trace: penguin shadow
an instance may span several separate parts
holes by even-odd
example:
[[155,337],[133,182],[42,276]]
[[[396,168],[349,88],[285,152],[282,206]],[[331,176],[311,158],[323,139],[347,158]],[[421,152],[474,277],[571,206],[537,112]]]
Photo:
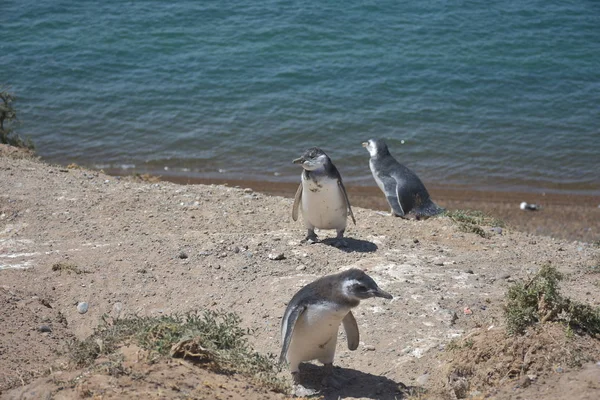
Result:
[[325,400],[336,400],[347,397],[356,398],[362,398],[378,400],[396,400],[405,399],[410,396],[422,392],[422,388],[416,387],[409,387],[400,382],[396,382],[383,376],[379,376],[363,372],[353,369],[334,366],[333,375],[328,384],[323,384],[323,367],[314,364],[306,363],[300,364],[300,375],[301,383],[304,387],[318,392],[316,396]]
[[372,242],[364,240],[345,237],[343,239],[344,245],[340,245],[340,240],[336,238],[326,238],[321,240],[320,243],[334,247],[335,247],[344,252],[349,253],[357,252],[360,253],[369,253],[374,252],[379,248],[376,244]]

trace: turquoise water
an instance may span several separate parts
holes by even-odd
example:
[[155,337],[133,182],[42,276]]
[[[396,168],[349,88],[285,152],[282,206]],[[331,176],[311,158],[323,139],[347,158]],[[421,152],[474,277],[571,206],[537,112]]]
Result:
[[21,121],[18,132],[33,139],[41,155],[49,161],[191,176],[296,181],[300,170],[290,162],[307,147],[317,145],[329,153],[348,183],[373,184],[368,167],[368,155],[360,143],[369,138],[385,137],[397,159],[412,168],[429,184],[467,185],[474,188],[600,194],[600,1],[515,0],[501,1],[326,1],[115,1],[3,0],[0,9],[0,83],[11,84]]

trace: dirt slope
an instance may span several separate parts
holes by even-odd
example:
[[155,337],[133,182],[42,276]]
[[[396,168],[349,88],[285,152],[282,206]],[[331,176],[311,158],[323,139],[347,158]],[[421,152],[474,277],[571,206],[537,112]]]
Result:
[[[311,245],[300,243],[306,230],[290,218],[292,199],[266,196],[243,188],[139,182],[91,171],[52,166],[34,160],[2,156],[0,163],[0,394],[5,398],[18,398],[29,389],[10,390],[50,373],[45,382],[67,367],[66,342],[90,335],[104,313],[110,316],[171,314],[206,308],[234,311],[241,315],[245,326],[254,329],[253,346],[262,353],[278,354],[280,349],[279,326],[287,302],[300,287],[318,277],[352,267],[365,269],[383,289],[395,295],[392,301],[377,299],[364,301],[354,313],[360,328],[361,344],[355,353],[344,347],[345,339],[339,338],[335,364],[340,387],[322,392],[329,398],[393,399],[402,397],[401,388],[414,386],[435,387],[433,379],[446,365],[444,345],[476,328],[502,328],[501,308],[504,292],[512,280],[526,278],[549,260],[568,276],[562,290],[574,299],[599,307],[599,249],[591,244],[562,241],[504,229],[488,238],[463,232],[447,217],[418,221],[386,217],[367,209],[355,208],[357,226],[347,226],[348,248],[337,248],[324,243]],[[600,379],[599,355],[587,370],[564,364],[543,384],[535,380],[526,388],[496,393],[497,398],[512,398],[515,390],[543,393],[545,385],[554,385],[565,374],[592,374],[592,379]],[[138,388],[166,385],[160,373]],[[75,266],[78,273],[52,269],[58,262]],[[192,374],[177,384],[197,385],[201,379]],[[599,388],[591,385],[576,398],[590,398]],[[81,315],[76,308],[79,302],[88,302],[89,310]],[[334,236],[334,232],[324,231],[321,238]],[[543,394],[546,399],[558,398],[553,393]],[[134,395],[121,387],[121,396]],[[52,332],[40,332],[41,326],[49,327]],[[230,396],[243,397],[238,389]],[[219,385],[230,385],[215,377]]]

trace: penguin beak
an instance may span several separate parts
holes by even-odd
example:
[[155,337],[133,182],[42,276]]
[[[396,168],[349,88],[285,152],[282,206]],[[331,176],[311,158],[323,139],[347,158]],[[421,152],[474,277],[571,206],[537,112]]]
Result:
[[293,161],[294,164],[300,164],[304,163],[305,159],[302,157],[295,159]]
[[393,299],[393,296],[387,292],[384,291],[379,288],[375,289],[377,290],[372,291],[373,296],[377,297],[381,297],[387,299]]
[[366,147],[365,148],[368,146],[368,142],[363,142],[362,145],[362,147]]

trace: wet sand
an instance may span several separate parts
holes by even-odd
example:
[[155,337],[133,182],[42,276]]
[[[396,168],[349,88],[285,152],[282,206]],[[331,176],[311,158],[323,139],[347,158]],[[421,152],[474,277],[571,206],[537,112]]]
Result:
[[[593,196],[549,193],[544,194],[530,193],[474,190],[470,188],[429,186],[428,189],[435,202],[446,209],[454,210],[458,209],[479,210],[504,221],[508,229],[515,229],[523,232],[576,241],[591,242],[600,242],[600,196]],[[182,184],[222,184],[234,187],[251,188],[258,192],[292,198],[299,184],[262,181],[215,179],[196,179],[184,177],[161,176],[161,179]],[[377,186],[346,186],[351,203],[354,206],[385,211],[390,211],[387,203]],[[519,205],[524,201],[540,205],[543,208],[539,211],[521,211]]]

